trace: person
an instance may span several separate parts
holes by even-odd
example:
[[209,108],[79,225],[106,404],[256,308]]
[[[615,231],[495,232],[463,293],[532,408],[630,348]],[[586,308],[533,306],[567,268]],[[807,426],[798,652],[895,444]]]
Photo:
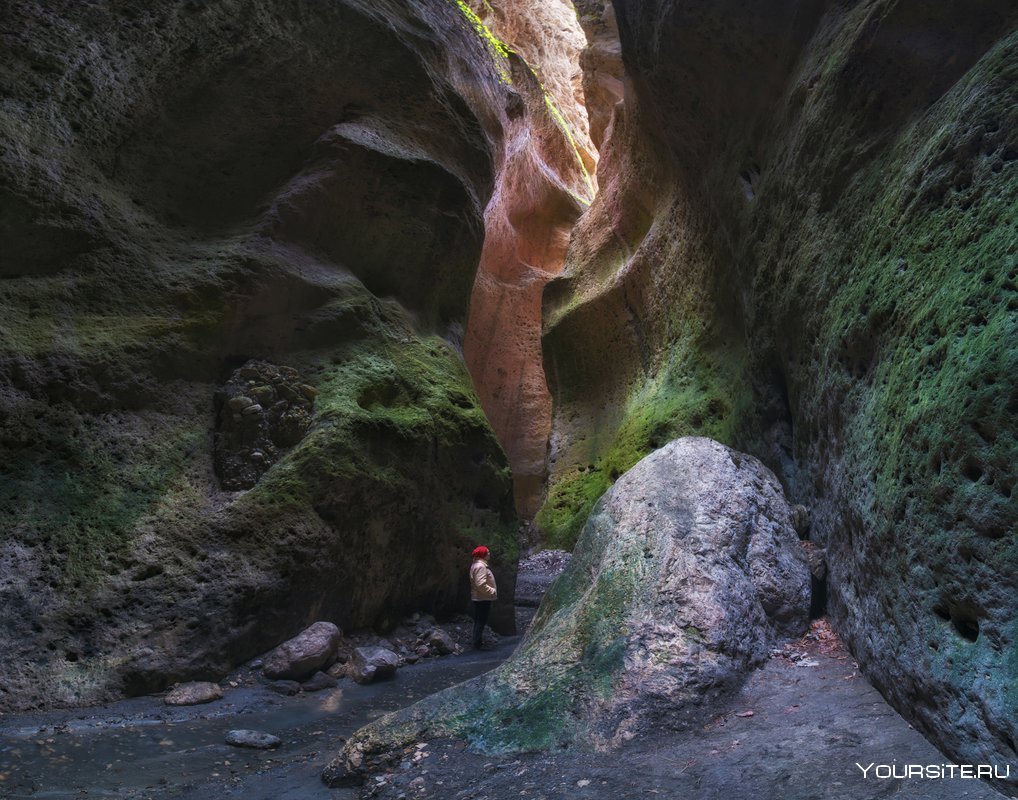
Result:
[[483,642],[483,631],[489,615],[493,601],[497,598],[497,588],[493,574],[488,565],[490,553],[486,546],[478,546],[472,551],[473,559],[470,569],[470,576],[471,596],[474,618],[473,645],[475,649],[481,649]]

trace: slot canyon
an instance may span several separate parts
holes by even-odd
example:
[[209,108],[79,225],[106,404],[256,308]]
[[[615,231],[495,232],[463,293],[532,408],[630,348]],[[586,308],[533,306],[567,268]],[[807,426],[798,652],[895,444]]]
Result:
[[[926,798],[1018,796],[1018,8],[1012,0],[280,0],[3,0],[0,24],[0,797],[389,798],[627,797]],[[471,648],[474,546],[486,545],[497,587],[482,648]],[[118,776],[116,748],[154,729],[151,760]],[[231,741],[261,718],[265,745]],[[970,766],[978,780],[940,778],[947,765]],[[289,735],[280,715],[307,714]],[[201,705],[171,698],[201,688]],[[192,738],[174,751],[175,728]]]

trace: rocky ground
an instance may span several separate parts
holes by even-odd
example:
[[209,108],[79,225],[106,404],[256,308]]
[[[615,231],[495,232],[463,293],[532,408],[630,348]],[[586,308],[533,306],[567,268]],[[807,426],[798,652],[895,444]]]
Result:
[[[437,798],[463,800],[672,797],[781,798],[992,798],[1000,796],[975,780],[905,780],[864,778],[856,764],[943,764],[946,760],[884,702],[860,675],[852,658],[824,620],[814,622],[806,636],[775,649],[766,665],[698,731],[641,737],[610,753],[570,751],[497,757],[475,753],[463,742],[444,740],[415,743],[392,769],[372,774],[363,786],[329,789],[320,781],[321,770],[350,733],[369,720],[433,692],[494,668],[509,656],[519,639],[491,637],[492,649],[478,652],[469,649],[469,620],[461,618],[436,625],[455,639],[459,651],[444,658],[419,658],[398,671],[394,680],[362,686],[341,678],[337,688],[288,696],[275,693],[248,667],[222,682],[225,699],[204,705],[170,709],[158,698],[137,698],[97,709],[0,716],[0,798],[121,798],[135,800],[244,798],[248,800],[325,800]],[[422,615],[384,638],[365,633],[345,637],[344,645],[384,645],[405,653],[403,662],[411,662],[420,637],[415,628],[432,624]],[[521,563],[522,586],[545,583],[564,566],[566,556],[548,552]],[[282,744],[270,751],[232,747],[224,742],[229,730],[254,728],[279,735]]]
[[766,666],[755,672],[741,692],[722,707],[708,724],[690,733],[643,737],[612,753],[569,751],[497,757],[475,753],[462,741],[445,740],[418,744],[396,770],[373,776],[362,789],[361,797],[406,800],[410,798],[451,798],[469,800],[592,798],[798,798],[816,800],[884,798],[992,798],[1001,796],[977,780],[875,779],[875,766],[864,775],[856,764],[901,766],[909,764],[943,764],[948,761],[899,716],[860,675],[854,661],[825,621],[817,620],[805,636],[774,651]]

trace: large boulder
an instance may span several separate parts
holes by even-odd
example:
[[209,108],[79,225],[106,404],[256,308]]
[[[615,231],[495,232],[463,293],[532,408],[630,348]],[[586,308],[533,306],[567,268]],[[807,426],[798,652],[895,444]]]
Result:
[[335,658],[342,636],[340,629],[332,622],[318,621],[296,636],[275,648],[266,658],[262,670],[267,677],[274,679],[302,680],[309,677],[321,668],[328,666]]
[[646,458],[619,480],[597,505],[580,538],[572,562],[548,592],[529,633],[514,656],[498,670],[388,716],[356,733],[327,776],[344,774],[367,754],[390,750],[422,736],[461,735],[483,750],[512,750],[555,747],[573,741],[607,747],[654,727],[684,728],[698,721],[715,700],[736,688],[752,668],[765,660],[777,637],[800,634],[808,624],[810,574],[779,482],[759,461],[705,438],[680,438]]

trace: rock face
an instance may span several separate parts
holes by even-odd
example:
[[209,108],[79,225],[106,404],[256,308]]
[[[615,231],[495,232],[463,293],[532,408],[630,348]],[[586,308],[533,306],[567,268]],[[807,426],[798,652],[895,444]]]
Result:
[[302,380],[297,370],[252,360],[234,372],[216,398],[218,409],[217,427],[214,437],[216,473],[223,488],[230,490],[249,489],[281,457],[304,437],[311,423],[317,390]]
[[751,668],[765,661],[776,637],[798,635],[808,624],[810,574],[781,488],[774,475],[755,459],[733,451],[709,439],[692,437],[677,440],[642,460],[602,498],[585,527],[568,568],[551,587],[521,647],[500,669],[379,720],[356,734],[335,766],[336,775],[364,756],[422,738],[451,734],[465,737],[476,747],[495,751],[552,748],[571,743],[611,746],[653,727],[683,728],[697,722],[709,703],[738,686]]
[[598,198],[575,229],[563,273],[546,291],[545,364],[555,402],[548,499],[537,518],[548,540],[570,543],[599,495],[648,451],[677,435],[703,433],[761,457],[779,475],[794,502],[810,507],[809,536],[827,555],[830,614],[868,676],[904,714],[958,763],[1014,762],[1018,737],[1018,590],[1018,500],[1015,496],[1018,275],[1015,196],[1018,189],[1018,8],[1003,0],[964,5],[942,2],[835,3],[788,0],[764,5],[653,0],[614,3],[628,78],[625,103],[601,152]]
[[340,629],[332,623],[321,621],[315,623],[295,637],[280,645],[265,658],[262,673],[272,679],[302,680],[309,677],[322,668],[329,666],[335,659],[342,635]]
[[542,295],[546,282],[560,272],[573,223],[594,196],[593,171],[596,154],[588,136],[578,55],[586,42],[570,3],[561,0],[497,0],[472,3],[476,22],[501,49],[504,74],[519,93],[519,105],[510,113],[504,157],[497,162],[495,191],[485,213],[485,237],[464,342],[464,352],[481,404],[507,454],[512,469],[517,507],[522,515],[533,517],[543,497],[552,402],[546,386],[541,353]]
[[[346,626],[387,626],[413,609],[456,613],[466,606],[469,551],[482,537],[496,554],[500,584],[511,599],[516,548],[510,476],[458,350],[483,237],[483,218],[509,131],[525,125],[526,103],[500,73],[487,41],[454,3],[343,0],[311,5],[279,0],[174,0],[45,4],[16,0],[2,4],[0,86],[0,466],[0,710],[83,703],[161,689],[178,680],[218,676],[324,617]],[[244,406],[271,444],[243,450],[251,469],[215,468],[218,392]],[[278,397],[298,381],[267,382],[258,364],[296,370],[315,397]],[[512,630],[511,601],[493,611],[493,625]],[[219,442],[232,454],[235,432],[218,417]]]

